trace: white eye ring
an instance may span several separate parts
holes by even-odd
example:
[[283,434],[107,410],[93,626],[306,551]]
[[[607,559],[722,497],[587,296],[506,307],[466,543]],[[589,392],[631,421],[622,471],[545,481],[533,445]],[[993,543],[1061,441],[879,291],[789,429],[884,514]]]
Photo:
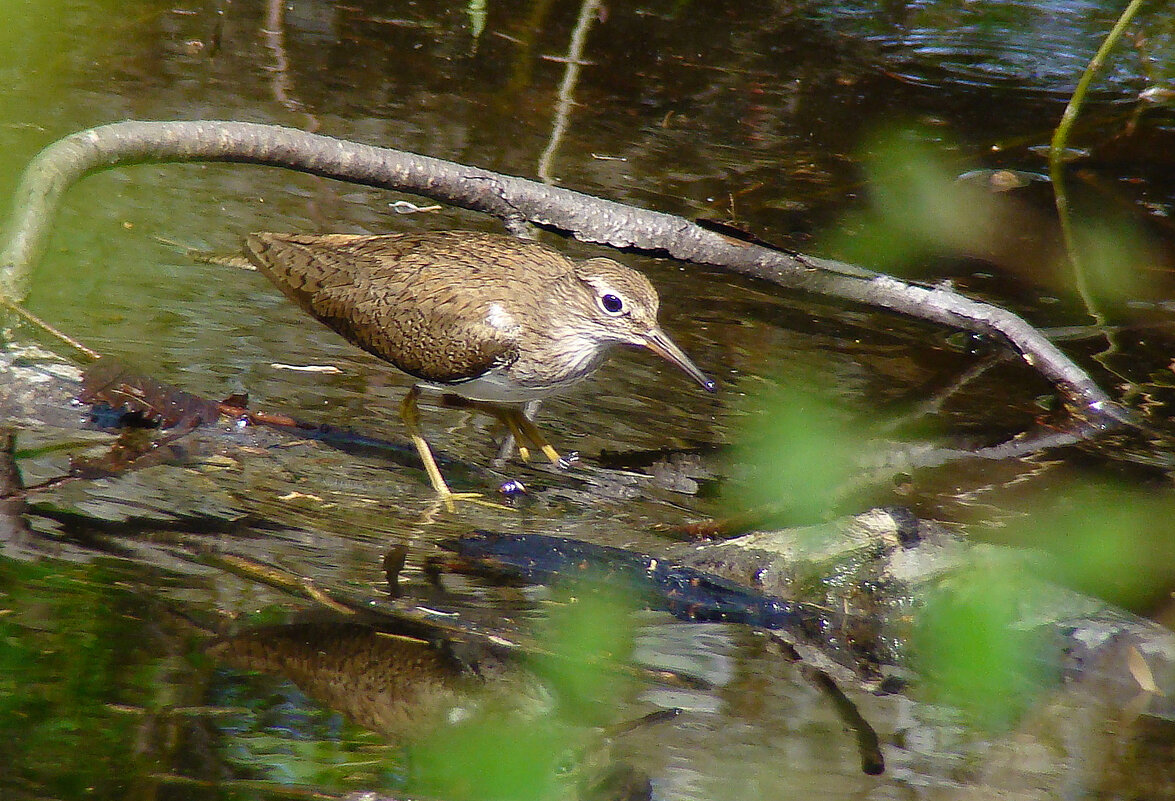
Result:
[[625,305],[622,299],[618,294],[612,292],[608,292],[598,296],[598,303],[601,309],[607,314],[611,316],[619,316],[625,313]]

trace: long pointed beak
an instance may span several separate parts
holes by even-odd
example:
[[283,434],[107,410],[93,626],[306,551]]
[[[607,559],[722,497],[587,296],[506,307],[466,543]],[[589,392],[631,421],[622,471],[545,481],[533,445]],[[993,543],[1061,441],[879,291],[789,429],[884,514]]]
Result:
[[701,371],[658,326],[644,335],[643,346],[650,350],[681,369],[709,392],[716,392],[716,384]]

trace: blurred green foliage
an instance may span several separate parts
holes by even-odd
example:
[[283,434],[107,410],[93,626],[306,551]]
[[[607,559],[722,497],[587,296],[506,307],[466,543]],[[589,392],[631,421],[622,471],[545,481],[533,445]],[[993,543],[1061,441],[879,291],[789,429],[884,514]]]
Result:
[[854,418],[831,398],[813,389],[817,383],[797,376],[783,383],[762,382],[758,387],[746,389],[733,461],[741,475],[732,498],[739,511],[752,510],[777,524],[800,525],[822,520],[833,514],[849,480],[861,470],[861,461],[871,446],[872,436],[867,423]]
[[[1055,486],[1033,496],[1011,525],[971,527],[972,537],[1010,547],[976,546],[970,561],[930,587],[913,614],[910,653],[923,697],[960,709],[972,725],[990,730],[1011,726],[1057,678],[1060,658],[1049,627],[1040,625],[1050,604],[1076,603],[1070,591],[1143,612],[1175,584],[1175,543],[1160,522],[1175,518],[1175,502],[1166,491],[1132,489],[1089,482]],[[979,182],[961,180],[952,149],[925,132],[895,129],[875,137],[864,150],[869,204],[839,227],[827,244],[840,258],[897,273],[926,267],[932,260],[989,253],[992,239],[1017,236],[1018,231],[1001,229],[1014,218],[998,205],[1006,201]],[[781,387],[749,388],[736,463],[747,468],[737,500],[744,508],[773,507],[786,511],[773,522],[804,523],[836,511],[838,491],[863,472],[862,459],[871,439],[869,428],[806,388],[818,383],[798,374]],[[1070,293],[1090,304],[1132,298],[1145,291],[1149,246],[1120,214],[1089,218],[1077,226],[1082,271],[1074,273],[1068,265],[1054,265]]]
[[[992,253],[993,243],[1021,241],[1025,234],[1038,237],[1041,220],[1015,204],[1016,192],[996,191],[983,181],[965,180],[956,148],[937,135],[917,128],[895,128],[879,132],[865,145],[862,161],[868,204],[839,222],[825,239],[824,247],[844,260],[899,275],[935,274],[933,261],[966,257],[982,258]],[[1145,238],[1135,219],[1110,207],[1103,188],[1079,206],[1085,210],[1073,223],[1079,253],[1069,263],[1063,250],[1059,227],[1054,232],[1055,250],[1038,254],[1046,263],[1032,265],[1038,280],[1048,275],[1059,284],[1052,290],[1071,294],[1093,309],[1146,295],[1152,283],[1150,265],[1160,263],[1153,245]]]
[[1056,488],[1044,497],[1036,498],[1031,509],[1023,510],[1021,519],[1006,529],[976,532],[983,537],[1039,550],[1047,556],[1039,566],[1043,578],[1087,595],[1098,597],[1117,606],[1143,613],[1167,596],[1168,588],[1175,585],[1175,544],[1166,521],[1175,520],[1175,499],[1170,490],[1089,482]]
[[1121,213],[1110,214],[1103,211],[1100,217],[1079,220],[1074,228],[1075,245],[1079,253],[1072,266],[1074,289],[1092,309],[1115,305],[1121,302],[1148,297],[1158,291],[1155,280],[1157,267],[1166,261],[1158,258],[1152,245],[1139,229],[1137,223]]
[[877,134],[864,148],[863,166],[868,206],[839,222],[826,241],[826,247],[845,260],[893,273],[906,274],[929,258],[983,249],[996,232],[996,219],[989,195],[973,184],[954,180],[959,172],[952,165],[948,148],[919,129],[893,129]]
[[1039,692],[1054,683],[1061,655],[1049,627],[1035,625],[1059,609],[1077,613],[1077,594],[1143,613],[1166,596],[1175,582],[1175,544],[1163,522],[1175,518],[1175,501],[1170,492],[1088,483],[1075,483],[1058,487],[1038,499],[1012,523],[999,529],[976,526],[973,536],[1017,546],[1013,549],[978,547],[970,564],[954,573],[930,593],[916,618],[912,648],[914,667],[922,675],[922,690],[931,698],[963,709],[971,723],[987,728],[1002,728],[1012,724],[1029,708]]
[[632,600],[623,596],[620,587],[597,584],[589,579],[563,588],[536,635],[547,651],[535,659],[533,667],[554,695],[559,716],[576,724],[595,725],[611,722],[618,698],[624,698],[633,690],[626,670],[634,645],[631,618],[634,609]]
[[919,692],[929,699],[959,708],[971,724],[990,729],[1006,728],[1016,722],[1055,675],[1060,654],[1051,648],[1052,639],[1044,629],[1031,627],[1025,620],[1026,603],[1042,589],[1042,581],[1029,567],[1030,561],[1015,552],[985,553],[968,566],[956,572],[928,595],[916,617],[910,648],[913,664],[920,676]]
[[495,703],[423,740],[409,749],[411,776],[408,785],[410,792],[455,801],[539,801],[569,797],[571,785],[584,779],[577,768],[592,761],[585,756],[595,726],[610,721],[618,705],[631,691],[626,669],[632,650],[632,605],[618,589],[585,581],[562,587],[537,638],[547,651],[534,660],[533,669],[549,695],[549,703],[534,700],[511,709]]

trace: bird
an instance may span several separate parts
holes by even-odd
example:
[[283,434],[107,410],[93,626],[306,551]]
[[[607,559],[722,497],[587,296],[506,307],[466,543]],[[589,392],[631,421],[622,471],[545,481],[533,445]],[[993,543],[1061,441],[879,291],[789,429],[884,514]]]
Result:
[[659,296],[645,275],[608,257],[575,261],[544,244],[501,234],[455,230],[382,234],[312,234],[252,233],[244,241],[247,261],[304,310],[355,345],[417,379],[400,404],[400,414],[436,494],[450,503],[456,496],[447,486],[421,430],[418,400],[424,390],[440,392],[447,403],[480,410],[497,417],[518,440],[520,457],[529,461],[529,442],[557,465],[562,458],[523,411],[521,405],[566,390],[592,375],[615,345],[644,347],[676,366],[710,393],[716,386],[667,335],[657,322]]

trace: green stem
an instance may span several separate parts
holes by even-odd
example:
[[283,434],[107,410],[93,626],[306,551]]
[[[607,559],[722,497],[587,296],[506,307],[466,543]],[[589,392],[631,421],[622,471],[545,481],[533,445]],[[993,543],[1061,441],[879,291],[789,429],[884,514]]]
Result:
[[1087,66],[1072,95],[1051,140],[1049,156],[1049,174],[1054,187],[1055,201],[1067,256],[1074,270],[1077,290],[1093,317],[1101,323],[1102,315],[1097,311],[1094,300],[1089,293],[1087,275],[1082,266],[1075,237],[1073,222],[1064,180],[1064,152],[1067,147],[1070,133],[1087,95],[1089,87],[1143,4],[1144,0],[1131,0]]

